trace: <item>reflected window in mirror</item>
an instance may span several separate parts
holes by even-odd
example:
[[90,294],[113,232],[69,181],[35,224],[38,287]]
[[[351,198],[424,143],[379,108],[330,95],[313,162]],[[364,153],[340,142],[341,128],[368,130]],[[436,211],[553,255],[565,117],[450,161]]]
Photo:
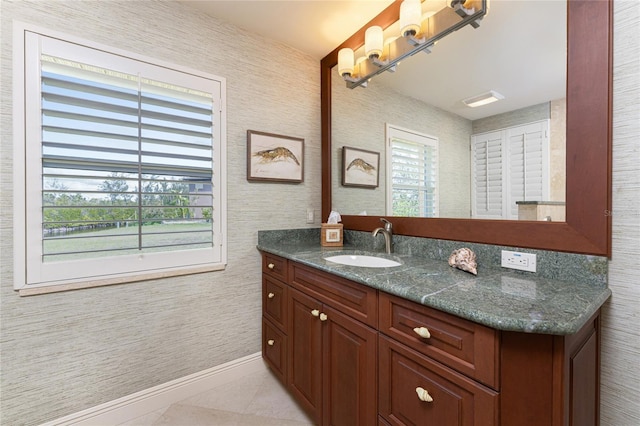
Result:
[[387,144],[387,150],[386,154],[388,175],[387,190],[387,215],[392,216],[423,217],[438,217],[438,139],[414,131],[403,129],[387,124],[386,128]]

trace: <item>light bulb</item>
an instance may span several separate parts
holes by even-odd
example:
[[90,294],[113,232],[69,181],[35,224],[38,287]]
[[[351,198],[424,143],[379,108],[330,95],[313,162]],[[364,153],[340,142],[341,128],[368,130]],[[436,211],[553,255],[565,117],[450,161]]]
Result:
[[365,31],[365,55],[370,58],[378,58],[382,55],[383,49],[383,29],[379,26],[372,26]]
[[352,49],[348,48],[342,48],[338,53],[338,71],[341,76],[352,76],[354,69],[354,53]]
[[400,34],[405,37],[409,35],[414,36],[420,32],[421,28],[422,9],[420,0],[404,0],[400,7],[400,15],[399,19],[400,29]]

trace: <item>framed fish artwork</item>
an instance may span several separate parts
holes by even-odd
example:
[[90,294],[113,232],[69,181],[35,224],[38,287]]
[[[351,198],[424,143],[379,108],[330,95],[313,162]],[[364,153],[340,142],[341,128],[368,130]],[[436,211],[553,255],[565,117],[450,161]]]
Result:
[[379,171],[380,153],[351,147],[343,146],[342,151],[342,155],[343,164],[342,171],[342,185],[347,186],[371,188],[376,188],[379,184]]
[[247,130],[247,181],[271,181],[295,183],[301,183],[304,179],[304,139],[263,132]]

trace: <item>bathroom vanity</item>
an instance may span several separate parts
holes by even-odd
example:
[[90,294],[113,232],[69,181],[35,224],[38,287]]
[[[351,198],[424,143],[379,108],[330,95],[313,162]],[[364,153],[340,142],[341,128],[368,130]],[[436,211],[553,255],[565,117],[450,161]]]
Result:
[[574,285],[543,279],[533,279],[498,270],[476,276],[448,267],[447,263],[397,256],[403,265],[396,268],[364,268],[334,264],[323,259],[337,250],[290,245],[258,244],[262,254],[263,298],[263,358],[291,394],[319,425],[547,425],[598,425],[599,335],[600,307],[610,294],[606,286]]

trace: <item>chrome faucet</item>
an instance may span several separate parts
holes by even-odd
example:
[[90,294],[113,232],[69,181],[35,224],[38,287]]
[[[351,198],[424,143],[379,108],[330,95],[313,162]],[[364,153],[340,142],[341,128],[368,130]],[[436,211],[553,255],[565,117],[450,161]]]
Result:
[[380,218],[380,222],[384,223],[384,227],[380,227],[373,230],[372,234],[374,238],[381,232],[384,236],[385,240],[385,245],[386,253],[389,254],[393,252],[393,243],[392,239],[393,235],[392,228],[392,223],[384,218]]

